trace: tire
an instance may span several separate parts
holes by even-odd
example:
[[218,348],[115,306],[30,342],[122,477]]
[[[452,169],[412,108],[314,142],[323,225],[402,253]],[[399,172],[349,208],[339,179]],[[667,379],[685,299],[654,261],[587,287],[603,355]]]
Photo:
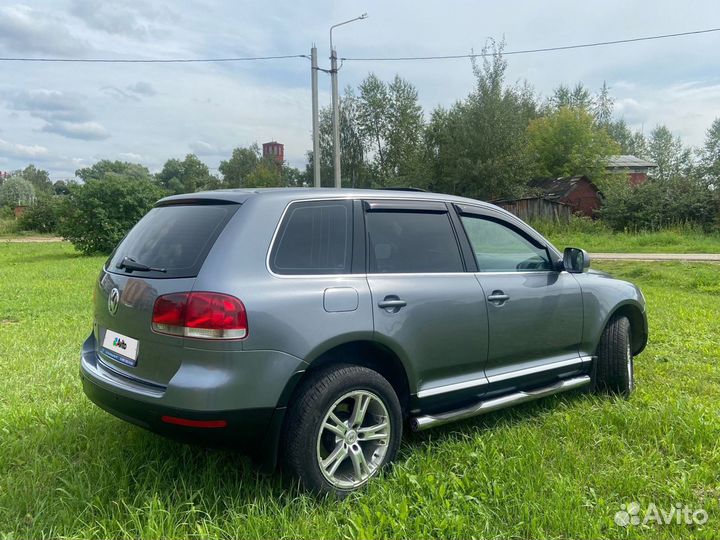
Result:
[[377,372],[361,366],[343,364],[331,366],[311,374],[302,384],[287,415],[284,431],[284,464],[290,473],[298,479],[303,487],[317,494],[333,494],[341,498],[362,487],[396,456],[402,436],[402,415],[398,398],[390,383]]
[[628,319],[623,316],[611,318],[603,333],[597,351],[597,357],[594,368],[593,379],[593,388],[596,392],[616,394],[628,398],[634,389],[634,364],[631,346],[630,324]]

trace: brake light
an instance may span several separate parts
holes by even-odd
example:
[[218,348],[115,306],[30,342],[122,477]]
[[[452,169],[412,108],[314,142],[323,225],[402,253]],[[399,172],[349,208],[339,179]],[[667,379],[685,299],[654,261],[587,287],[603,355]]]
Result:
[[213,292],[192,292],[190,293],[174,293],[158,297],[154,304],[152,320],[152,329],[159,333],[180,336],[209,339],[244,339],[248,333],[247,315],[244,306],[240,300],[232,296]]

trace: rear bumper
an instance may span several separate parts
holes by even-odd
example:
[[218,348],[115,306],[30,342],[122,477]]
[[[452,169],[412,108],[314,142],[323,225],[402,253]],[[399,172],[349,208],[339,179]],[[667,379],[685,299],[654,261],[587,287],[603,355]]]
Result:
[[[269,373],[264,373],[258,368],[257,353],[249,354],[242,352],[232,353],[233,375],[218,377],[219,368],[214,370],[211,377],[202,377],[203,371],[190,361],[185,367],[190,373],[184,373],[182,366],[166,386],[151,386],[112,371],[96,356],[94,338],[92,334],[83,345],[80,366],[80,375],[84,392],[93,403],[119,418],[162,435],[185,441],[214,445],[229,445],[246,453],[267,466],[274,466],[285,411],[283,391],[288,382],[304,369],[305,363],[287,355],[269,350],[265,365]],[[269,378],[275,379],[275,386],[258,387],[258,383]],[[255,386],[246,389],[244,381]]]
[[[227,444],[240,448],[250,454],[260,457],[269,442],[262,440],[272,422],[276,409],[272,408],[259,408],[239,410],[209,411],[197,411],[173,408],[137,400],[120,395],[101,386],[81,369],[83,389],[88,398],[99,407],[119,418],[159,434],[189,442],[200,442],[210,444]],[[168,417],[199,422],[225,423],[223,427],[198,427],[169,423],[162,418]]]

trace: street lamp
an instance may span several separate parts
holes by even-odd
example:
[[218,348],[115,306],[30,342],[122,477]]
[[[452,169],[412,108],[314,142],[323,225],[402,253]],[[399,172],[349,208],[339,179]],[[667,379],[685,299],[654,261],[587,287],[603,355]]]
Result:
[[340,142],[339,127],[339,106],[337,54],[333,44],[333,29],[340,26],[348,24],[355,21],[367,18],[367,13],[364,13],[358,17],[342,22],[336,24],[330,27],[331,70],[332,92],[333,122],[334,163],[334,184],[336,188],[341,188]]

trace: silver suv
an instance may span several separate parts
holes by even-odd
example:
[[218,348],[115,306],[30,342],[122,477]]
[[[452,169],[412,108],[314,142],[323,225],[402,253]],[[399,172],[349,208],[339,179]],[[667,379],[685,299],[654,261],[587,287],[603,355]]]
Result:
[[96,404],[120,418],[157,432],[187,438],[229,442],[273,469],[279,458],[307,489],[342,495],[361,487],[396,456],[404,424],[416,431],[579,387],[628,395],[633,389],[633,357],[644,349],[648,334],[644,297],[636,286],[589,269],[588,254],[569,247],[562,256],[547,240],[516,217],[490,204],[458,197],[411,191],[277,189],[216,191],[165,197],[138,223],[108,258],[95,287],[95,322],[82,350],[81,375],[85,392]]

